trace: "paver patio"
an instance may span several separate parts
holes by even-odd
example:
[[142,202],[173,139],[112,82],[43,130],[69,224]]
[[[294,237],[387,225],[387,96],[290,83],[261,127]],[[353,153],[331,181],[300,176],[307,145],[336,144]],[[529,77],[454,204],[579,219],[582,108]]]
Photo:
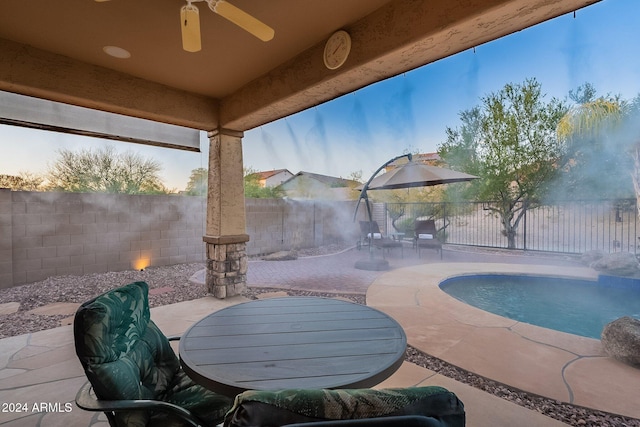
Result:
[[[450,298],[437,287],[438,278],[464,271],[477,271],[482,268],[540,272],[539,260],[532,257],[512,257],[496,254],[473,254],[445,250],[443,263],[435,253],[431,256],[424,252],[421,258],[406,250],[404,259],[390,258],[393,271],[371,272],[353,269],[353,262],[367,253],[353,250],[336,255],[277,262],[256,261],[250,263],[249,282],[251,286],[273,287],[331,292],[367,293],[367,304],[386,311],[404,326],[410,344],[426,352],[484,376],[557,399],[639,418],[640,372],[605,357],[597,340],[591,340],[527,325],[486,313]],[[0,403],[27,403],[27,412],[0,412],[0,426],[107,426],[104,416],[79,410],[72,402],[78,389],[86,380],[74,351],[71,325],[0,340]],[[468,426],[503,426],[520,424],[530,426],[559,426],[565,424],[405,361],[398,372],[377,387],[388,387],[439,384],[457,393],[467,408]],[[192,323],[214,310],[244,301],[243,296],[221,300],[207,297],[152,309],[152,318],[167,335],[180,334]],[[592,271],[565,260],[544,260],[547,268],[590,275]],[[32,404],[47,403],[51,412],[35,412]]]

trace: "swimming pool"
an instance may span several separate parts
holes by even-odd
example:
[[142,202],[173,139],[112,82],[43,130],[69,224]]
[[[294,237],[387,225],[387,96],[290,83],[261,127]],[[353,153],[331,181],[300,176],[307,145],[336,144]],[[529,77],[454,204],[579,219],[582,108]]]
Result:
[[622,316],[631,316],[640,319],[640,282],[633,280],[610,280],[605,276],[596,281],[537,276],[495,275],[483,275],[461,276],[448,279],[440,283],[441,289],[458,300],[487,311],[522,322],[582,336],[599,339],[603,327],[608,323]]

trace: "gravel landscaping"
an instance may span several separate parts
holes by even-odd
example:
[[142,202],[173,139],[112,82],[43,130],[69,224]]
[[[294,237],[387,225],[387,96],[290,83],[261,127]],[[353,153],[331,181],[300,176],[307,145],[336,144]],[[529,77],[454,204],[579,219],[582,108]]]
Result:
[[[68,314],[49,315],[35,314],[32,310],[53,303],[81,303],[112,288],[134,281],[146,281],[150,288],[150,303],[152,307],[200,298],[206,296],[204,288],[189,282],[190,276],[204,268],[203,262],[145,269],[141,271],[113,272],[80,276],[68,276],[52,277],[40,282],[0,290],[0,339],[47,329],[70,323],[73,310]],[[458,381],[464,383],[573,426],[614,427],[640,427],[640,420],[605,413],[564,403],[527,393],[482,377],[449,364],[409,346],[406,353],[406,360]],[[311,295],[347,298],[359,304],[365,304],[365,295],[319,293],[310,291],[286,290],[288,295]],[[297,256],[305,256],[329,253],[343,249],[338,247],[326,247],[310,251],[300,251]],[[265,288],[248,288],[245,294],[248,298],[256,298],[262,293],[278,291],[283,289]],[[15,312],[16,303],[21,304]]]

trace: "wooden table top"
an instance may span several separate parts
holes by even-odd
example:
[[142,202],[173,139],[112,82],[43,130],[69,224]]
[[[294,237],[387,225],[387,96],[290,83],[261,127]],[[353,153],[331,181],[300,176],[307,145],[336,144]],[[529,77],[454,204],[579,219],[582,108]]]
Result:
[[289,388],[365,388],[378,384],[397,370],[402,363],[406,346],[406,336],[401,326],[393,319],[381,311],[365,306],[341,300],[313,297],[286,297],[251,301],[226,308],[208,315],[188,329],[180,340],[179,353],[183,369],[196,382],[215,392],[232,396],[247,390],[273,390]]

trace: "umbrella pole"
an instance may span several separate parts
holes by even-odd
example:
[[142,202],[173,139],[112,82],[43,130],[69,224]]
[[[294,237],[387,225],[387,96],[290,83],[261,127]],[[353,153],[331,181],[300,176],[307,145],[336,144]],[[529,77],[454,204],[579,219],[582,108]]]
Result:
[[369,221],[369,255],[369,259],[373,261],[373,247],[372,247],[374,237],[373,232],[373,224],[371,208],[370,203],[368,197],[369,196],[365,193],[364,197],[368,215]]

